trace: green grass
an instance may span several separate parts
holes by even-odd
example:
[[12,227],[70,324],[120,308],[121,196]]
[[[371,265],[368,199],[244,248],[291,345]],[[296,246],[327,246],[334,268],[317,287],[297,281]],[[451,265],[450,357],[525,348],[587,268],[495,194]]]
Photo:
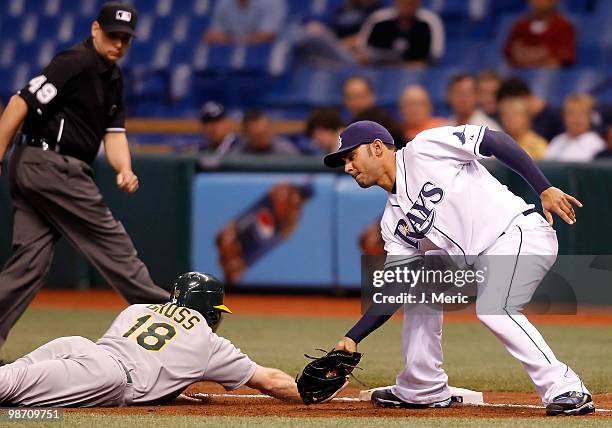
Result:
[[[293,375],[299,372],[306,362],[305,353],[313,354],[316,347],[331,348],[352,324],[352,319],[323,319],[292,317],[262,317],[233,315],[225,318],[219,332],[261,364],[280,368]],[[230,417],[172,417],[148,415],[118,416],[75,413],[67,415],[63,426],[134,426],[138,424],[166,426],[166,422],[172,426],[229,426],[236,427],[258,425],[269,427],[284,426],[317,427],[342,425],[351,427],[416,425],[426,427],[449,426],[464,427],[533,426],[576,426],[576,419],[565,418],[530,421],[525,419],[411,418],[290,418],[268,417],[256,418]],[[481,324],[446,324],[444,332],[445,367],[452,385],[487,391],[534,391],[532,384],[519,363],[511,357],[493,335]],[[44,343],[59,336],[80,335],[94,339],[102,335],[116,314],[116,311],[33,309],[27,312],[12,331],[6,344],[0,351],[0,358],[11,361]],[[598,326],[548,326],[541,326],[540,330],[559,359],[566,362],[580,374],[592,392],[599,393],[612,391],[612,366],[609,359],[612,343],[612,329]],[[364,370],[355,374],[370,387],[391,384],[402,367],[401,344],[401,322],[391,321],[363,342],[359,349],[365,354],[361,365]],[[611,421],[580,418],[580,426],[609,426]]]
[[[145,415],[115,416],[79,413],[67,415],[61,425],[66,427],[77,426],[99,427],[133,427],[152,426],[180,428],[185,427],[227,427],[237,428],[242,427],[263,426],[270,428],[298,427],[303,428],[342,427],[358,428],[375,427],[400,427],[417,426],[421,428],[448,427],[458,428],[465,427],[491,428],[504,427],[514,428],[519,427],[604,427],[609,426],[609,420],[582,418],[530,419],[525,418],[503,419],[480,418],[474,419],[449,417],[425,418],[410,417],[396,418],[360,418],[356,417],[328,418],[244,417],[231,417],[163,416]],[[36,423],[36,427],[58,427],[59,423]]]
[[[331,348],[354,322],[348,319],[331,319],[240,316],[226,316],[219,331],[260,364],[281,368],[291,374],[297,374],[307,361],[303,353],[316,354],[315,347]],[[522,367],[484,326],[477,324],[446,324],[444,332],[445,367],[452,385],[487,391],[534,391],[532,384]],[[567,363],[580,374],[592,392],[598,393],[612,391],[612,365],[609,360],[612,346],[612,329],[600,326],[556,326],[544,325],[540,330],[559,359]],[[27,312],[12,331],[6,344],[0,351],[0,358],[11,361],[40,345],[59,336],[80,335],[94,339],[102,335],[116,314],[114,311],[82,310],[32,309]],[[393,383],[396,375],[402,368],[401,341],[401,322],[393,321],[386,324],[363,342],[359,349],[365,354],[361,364],[364,370],[356,372],[357,377],[371,387]]]

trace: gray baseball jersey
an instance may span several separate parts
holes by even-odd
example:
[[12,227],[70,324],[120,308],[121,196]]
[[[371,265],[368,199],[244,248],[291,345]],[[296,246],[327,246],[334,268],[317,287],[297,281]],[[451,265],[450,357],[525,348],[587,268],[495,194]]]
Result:
[[199,312],[167,302],[166,304],[132,305],[120,313],[104,336],[96,343],[78,336],[60,338],[43,345],[13,363],[0,367],[0,403],[33,406],[118,406],[156,402],[175,397],[189,385],[200,380],[208,380],[220,383],[228,390],[240,387],[253,377],[257,365],[227,340],[214,334]]
[[165,304],[133,305],[124,310],[115,320],[104,336],[97,341],[98,345],[107,349],[123,363],[132,375],[134,392],[132,401],[134,404],[154,401],[175,395],[194,382],[205,380],[218,382],[228,390],[236,389],[246,383],[253,375],[257,365],[238,349],[228,340],[213,333],[202,315],[196,311],[170,303]]

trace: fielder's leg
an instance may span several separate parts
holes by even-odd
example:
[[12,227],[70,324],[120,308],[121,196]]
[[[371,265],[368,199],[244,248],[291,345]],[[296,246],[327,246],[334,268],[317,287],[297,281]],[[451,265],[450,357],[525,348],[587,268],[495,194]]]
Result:
[[544,404],[550,403],[556,396],[569,391],[589,392],[576,373],[564,363],[558,360],[539,332],[520,311],[531,299],[538,285],[553,264],[557,254],[557,243],[555,231],[548,226],[540,216],[532,215],[527,217],[523,217],[513,226],[488,250],[484,259],[488,266],[488,281],[484,286],[479,288],[477,311],[478,318],[500,339],[510,353],[522,363],[533,381]]
[[448,399],[451,395],[448,385],[448,377],[442,367],[443,359],[443,354],[441,341],[442,337],[443,315],[441,308],[436,306],[421,304],[404,304],[404,319],[402,333],[402,347],[405,366],[402,372],[396,377],[396,384],[392,389],[393,394],[405,402],[419,404],[426,404],[438,402]]

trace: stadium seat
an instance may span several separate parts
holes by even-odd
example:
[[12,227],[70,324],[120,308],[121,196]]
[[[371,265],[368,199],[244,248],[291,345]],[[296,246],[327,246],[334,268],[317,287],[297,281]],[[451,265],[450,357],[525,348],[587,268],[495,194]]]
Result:
[[0,67],[10,67],[15,61],[15,55],[17,48],[17,42],[13,39],[8,38],[0,39]]
[[29,64],[25,63],[16,64],[8,68],[0,67],[0,95],[5,102],[14,94],[25,86],[28,80],[32,78],[31,71],[32,69]]
[[513,75],[521,78],[526,81],[534,94],[545,99],[548,99],[550,94],[556,91],[555,83],[557,78],[558,72],[557,70],[545,69],[515,69],[510,73]]
[[560,70],[555,75],[552,84],[555,89],[548,92],[546,97],[552,105],[560,106],[567,95],[574,93],[590,93],[595,96],[599,95],[593,91],[601,81],[601,75],[596,69],[586,68],[573,68],[575,69]]
[[396,107],[400,95],[406,86],[416,84],[422,83],[423,76],[426,72],[419,70],[391,69],[377,71],[376,76],[373,81],[379,103],[388,106]]
[[[38,41],[43,40],[54,39],[58,39],[61,29],[60,23],[63,21],[64,25],[68,22],[57,16],[45,16],[41,14],[38,20],[38,29],[36,37]],[[71,33],[68,38],[72,37]]]
[[455,0],[424,0],[422,3],[422,7],[430,9],[439,15],[444,20],[450,19],[451,20],[467,20],[470,16],[470,8],[471,0],[465,0],[459,1]]
[[129,50],[126,58],[124,62],[132,67],[141,66],[152,66],[153,64],[155,52],[157,48],[157,43],[153,42],[144,43],[139,41],[137,47],[137,48]]
[[0,97],[5,104],[10,97],[10,96],[15,93],[14,78],[14,71],[12,67],[10,68],[0,68]]
[[609,48],[612,48],[612,13],[608,14],[599,14],[586,17],[583,21],[579,30],[579,38],[581,42],[587,45],[597,45]]
[[163,70],[155,70],[148,67],[131,67],[126,75],[126,82],[130,83],[126,87],[126,93],[125,97],[127,103],[141,103],[151,101],[156,101],[161,104],[169,102],[169,76],[167,71]]
[[244,66],[242,67],[244,71],[255,72],[266,72],[269,68],[270,59],[272,51],[272,44],[260,44],[256,45],[252,45],[246,48]]
[[230,68],[231,64],[232,55],[234,51],[234,46],[226,45],[210,45],[202,43],[199,43],[196,47],[193,59],[193,65],[196,70],[205,71],[225,72]]
[[93,20],[91,17],[77,17],[74,22],[73,37],[70,43],[75,44],[80,42],[89,36],[91,31],[91,27]]

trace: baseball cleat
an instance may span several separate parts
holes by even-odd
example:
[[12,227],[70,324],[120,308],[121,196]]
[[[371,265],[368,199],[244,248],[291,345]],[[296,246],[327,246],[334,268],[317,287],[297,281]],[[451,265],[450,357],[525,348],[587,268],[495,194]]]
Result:
[[549,416],[564,415],[584,415],[595,412],[595,407],[590,394],[588,394],[576,391],[569,391],[554,398],[553,401],[546,406],[546,413]]
[[410,403],[402,400],[391,392],[391,389],[381,389],[373,392],[371,398],[372,403],[376,406],[383,407],[414,409],[437,408],[447,408],[451,406],[451,398],[437,402],[431,403]]

